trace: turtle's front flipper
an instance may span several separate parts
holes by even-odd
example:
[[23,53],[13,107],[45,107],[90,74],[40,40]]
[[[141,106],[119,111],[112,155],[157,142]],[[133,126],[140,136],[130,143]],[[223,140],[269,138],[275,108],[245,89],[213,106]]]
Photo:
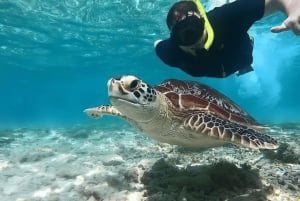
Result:
[[107,115],[118,116],[124,118],[124,115],[115,108],[114,106],[110,105],[101,105],[101,106],[89,108],[84,110],[84,111],[89,117],[97,119],[98,118],[102,117],[103,115]]

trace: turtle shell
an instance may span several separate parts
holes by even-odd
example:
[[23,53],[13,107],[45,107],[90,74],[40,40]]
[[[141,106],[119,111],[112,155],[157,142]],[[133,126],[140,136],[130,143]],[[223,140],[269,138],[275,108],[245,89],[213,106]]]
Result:
[[223,94],[212,88],[204,84],[198,82],[190,81],[185,81],[173,79],[169,79],[164,81],[155,87],[158,91],[164,94],[172,103],[174,108],[180,110],[187,110],[195,112],[207,110],[206,111],[214,114],[224,119],[249,126],[260,126],[258,122],[246,112],[233,102],[233,101]]

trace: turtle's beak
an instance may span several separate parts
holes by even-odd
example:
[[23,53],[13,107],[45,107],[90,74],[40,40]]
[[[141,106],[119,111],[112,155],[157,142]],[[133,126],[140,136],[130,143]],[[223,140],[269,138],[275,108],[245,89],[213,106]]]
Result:
[[113,78],[109,80],[107,84],[108,86],[108,95],[110,98],[111,102],[118,105],[119,104],[122,102],[124,103],[126,102],[131,104],[135,104],[138,102],[135,96],[129,91],[124,88],[122,81],[114,78]]
[[129,93],[126,91],[125,90],[120,81],[121,80],[118,80],[113,78],[109,80],[107,86],[108,84],[108,95],[111,96],[117,97],[124,96],[128,95]]
[[126,95],[129,93],[125,91],[120,81],[113,78],[111,80],[110,78],[108,85],[109,85],[108,87],[109,93],[113,93],[119,91],[117,92],[122,95]]

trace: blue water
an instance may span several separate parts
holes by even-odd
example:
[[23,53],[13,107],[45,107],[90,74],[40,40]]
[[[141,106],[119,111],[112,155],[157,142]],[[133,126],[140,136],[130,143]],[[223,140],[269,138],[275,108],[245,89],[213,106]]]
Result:
[[[203,82],[216,88],[230,97],[262,123],[272,123],[300,122],[300,95],[299,91],[300,65],[300,38],[289,32],[278,34],[269,33],[269,27],[280,23],[284,16],[279,14],[266,18],[253,26],[249,33],[255,37],[254,60],[255,71],[241,77],[232,76],[225,79],[193,78],[178,70],[166,66],[156,57],[153,47],[153,42],[157,39],[162,39],[168,37],[168,31],[165,22],[166,13],[173,1],[167,0],[148,1],[144,0],[114,0],[110,1],[98,0],[66,0],[62,1],[42,0],[5,0],[0,2],[0,124],[5,127],[34,126],[47,126],[72,124],[93,124],[94,120],[89,120],[82,112],[85,108],[108,102],[106,91],[106,82],[111,77],[126,74],[133,74],[142,78],[152,85],[169,78],[189,79]],[[212,6],[204,1],[206,7]]]
[[[223,159],[238,165],[246,163],[259,170],[262,178],[273,185],[277,193],[272,200],[277,201],[298,199],[300,186],[299,170],[300,96],[299,90],[300,66],[300,38],[289,32],[274,34],[269,32],[270,27],[281,23],[284,17],[281,13],[261,20],[253,26],[249,33],[255,38],[254,57],[254,72],[238,77],[234,75],[225,79],[195,78],[185,74],[181,71],[167,66],[156,57],[153,47],[154,40],[168,38],[168,31],[165,22],[165,16],[173,0],[60,0],[0,0],[0,200],[7,201],[70,200],[74,201],[91,200],[113,201],[118,200],[166,200],[163,196],[194,196],[195,200],[199,200],[197,189],[191,194],[179,189],[168,192],[169,187],[155,190],[150,195],[143,192],[157,186],[155,182],[160,183],[160,172],[167,174],[169,170],[189,168],[197,173],[197,177],[206,178],[206,173],[201,173],[202,167]],[[280,142],[289,144],[288,149],[282,151],[283,161],[266,159],[261,152],[229,146],[205,150],[187,150],[158,142],[146,137],[121,119],[112,117],[105,117],[99,120],[89,119],[82,111],[87,108],[109,103],[106,85],[107,79],[124,74],[133,74],[154,85],[166,79],[173,78],[198,81],[211,85],[231,98],[260,122],[273,125],[268,133]],[[152,185],[141,179],[144,171],[149,175],[157,175]],[[207,9],[213,7],[217,1],[203,1]],[[217,189],[212,192],[225,199],[226,195]],[[236,195],[242,195],[246,192],[236,192]],[[294,154],[295,160],[288,158]]]

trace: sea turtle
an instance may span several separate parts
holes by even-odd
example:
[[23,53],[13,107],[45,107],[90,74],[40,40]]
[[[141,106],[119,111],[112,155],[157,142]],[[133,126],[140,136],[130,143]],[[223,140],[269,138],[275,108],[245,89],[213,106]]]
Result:
[[256,149],[274,149],[278,148],[277,141],[271,137],[262,133],[260,128],[262,128],[252,117],[227,97],[216,90],[206,85],[193,81],[187,81],[172,79],[166,80],[154,87],[150,86],[142,80],[132,75],[125,75],[117,78],[113,78],[108,81],[108,94],[112,105],[102,105],[97,107],[89,108],[84,111],[92,118],[98,118],[104,115],[113,115],[121,117],[132,123],[136,127],[141,130],[144,134],[161,142],[189,147],[200,148],[207,148],[219,146],[229,143],[237,144]]

